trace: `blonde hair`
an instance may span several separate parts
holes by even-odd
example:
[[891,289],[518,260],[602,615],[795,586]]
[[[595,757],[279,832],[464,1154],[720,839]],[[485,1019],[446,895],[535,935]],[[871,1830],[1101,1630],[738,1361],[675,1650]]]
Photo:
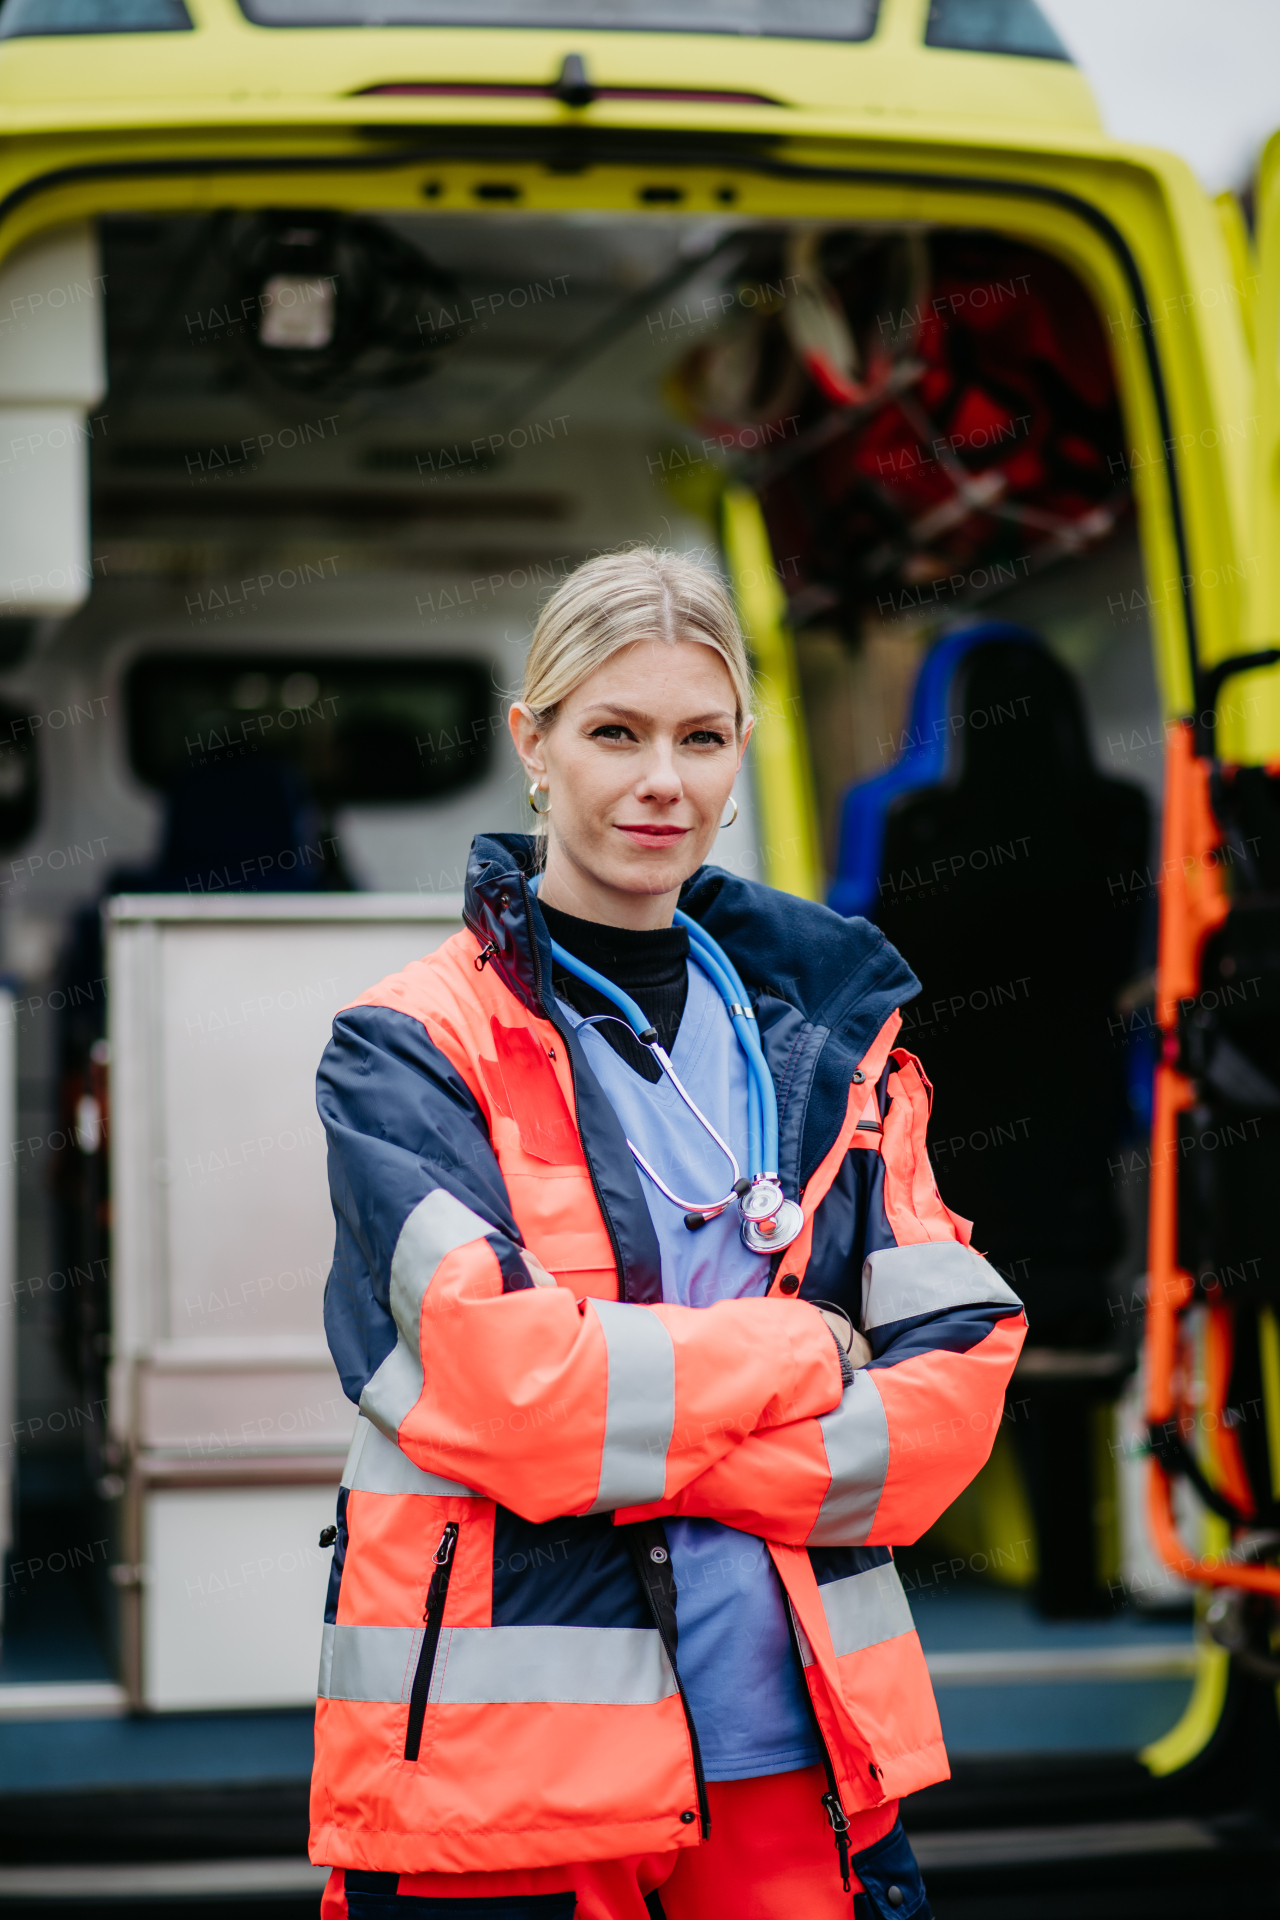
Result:
[[536,626],[525,665],[521,697],[540,732],[552,725],[561,702],[611,655],[640,639],[693,640],[710,646],[723,660],[733,685],[739,738],[750,715],[751,673],[744,639],[730,596],[716,574],[681,554],[644,546],[589,559],[566,578],[545,604]]

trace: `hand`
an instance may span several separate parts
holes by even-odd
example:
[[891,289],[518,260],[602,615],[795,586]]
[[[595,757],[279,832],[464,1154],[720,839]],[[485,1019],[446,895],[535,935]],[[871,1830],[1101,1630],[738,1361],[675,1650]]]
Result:
[[527,1249],[521,1249],[521,1256],[535,1286],[557,1286],[556,1280],[534,1253]]
[[842,1315],[820,1307],[818,1310],[843,1350],[847,1353],[854,1370],[864,1367],[872,1357],[870,1346],[863,1336],[855,1329],[851,1329],[850,1322]]

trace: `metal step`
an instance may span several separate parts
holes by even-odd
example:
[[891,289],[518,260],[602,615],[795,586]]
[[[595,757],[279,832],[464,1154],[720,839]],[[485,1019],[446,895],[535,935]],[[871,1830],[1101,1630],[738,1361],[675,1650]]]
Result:
[[1041,1682],[1145,1679],[1194,1676],[1197,1651],[1192,1643],[1182,1640],[1133,1645],[1068,1648],[1032,1648],[928,1653],[926,1659],[931,1678],[937,1686],[969,1686]]
[[961,1867],[984,1867],[1064,1861],[1078,1862],[1136,1855],[1202,1852],[1221,1847],[1219,1836],[1205,1824],[1187,1818],[1064,1826],[940,1831],[912,1834],[912,1845],[922,1871]]
[[225,1896],[321,1895],[330,1870],[298,1858],[249,1859],[27,1866],[0,1866],[0,1903],[19,1900],[140,1899],[192,1899]]

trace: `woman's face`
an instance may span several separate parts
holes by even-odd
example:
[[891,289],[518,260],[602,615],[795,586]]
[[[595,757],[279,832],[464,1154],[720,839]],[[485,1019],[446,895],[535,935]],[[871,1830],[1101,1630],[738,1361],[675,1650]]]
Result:
[[577,917],[637,928],[669,925],[680,886],[704,862],[716,837],[750,732],[736,738],[734,684],[716,650],[698,641],[639,640],[608,658],[563,701],[549,730],[539,735],[525,708],[512,707],[511,734],[530,779],[542,785],[550,802],[547,861],[539,898]]

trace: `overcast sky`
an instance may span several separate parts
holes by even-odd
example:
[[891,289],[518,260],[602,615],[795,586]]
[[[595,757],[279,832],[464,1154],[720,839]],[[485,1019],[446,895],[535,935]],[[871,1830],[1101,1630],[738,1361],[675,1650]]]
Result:
[[1246,184],[1264,140],[1280,126],[1280,0],[1039,0],[1092,83],[1107,127],[1116,136],[1176,150],[1189,162],[1210,191]]

